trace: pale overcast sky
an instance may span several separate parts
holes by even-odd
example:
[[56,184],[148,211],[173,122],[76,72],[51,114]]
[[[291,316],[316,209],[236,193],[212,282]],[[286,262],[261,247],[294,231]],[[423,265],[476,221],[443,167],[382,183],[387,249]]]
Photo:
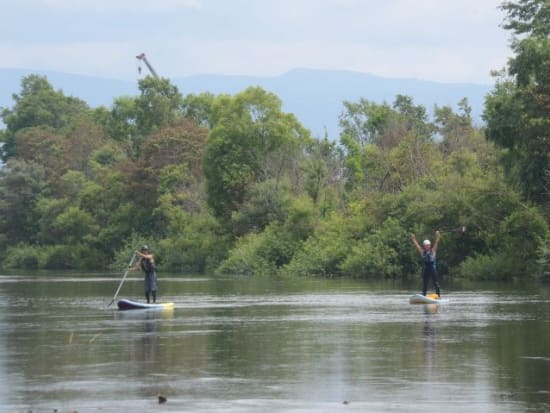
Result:
[[278,75],[295,68],[352,70],[386,77],[413,78],[446,82],[493,83],[489,71],[504,67],[510,54],[509,45],[510,34],[500,27],[505,14],[498,8],[502,0],[0,0],[2,15],[0,29],[0,67],[49,70],[131,80],[137,78],[137,54],[145,52],[157,72],[163,77],[178,77],[204,73],[264,76]]

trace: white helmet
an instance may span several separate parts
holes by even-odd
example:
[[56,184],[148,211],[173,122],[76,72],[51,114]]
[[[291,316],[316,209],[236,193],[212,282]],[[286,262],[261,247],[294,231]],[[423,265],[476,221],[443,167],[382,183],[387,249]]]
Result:
[[428,239],[424,240],[422,245],[425,246],[431,246],[431,244],[430,240],[426,240]]

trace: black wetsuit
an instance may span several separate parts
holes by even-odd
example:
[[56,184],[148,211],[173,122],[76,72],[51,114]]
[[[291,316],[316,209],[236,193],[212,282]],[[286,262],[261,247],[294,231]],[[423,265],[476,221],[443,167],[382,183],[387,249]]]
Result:
[[428,252],[424,251],[422,253],[423,268],[422,273],[423,286],[422,287],[422,294],[425,296],[427,292],[428,286],[430,279],[433,281],[437,295],[440,296],[440,287],[436,265],[436,260],[435,253],[432,251]]
[[142,257],[141,260],[140,265],[145,274],[145,296],[148,304],[150,302],[150,298],[152,295],[153,303],[156,302],[156,295],[157,287],[156,272],[154,263],[152,260],[148,259]]

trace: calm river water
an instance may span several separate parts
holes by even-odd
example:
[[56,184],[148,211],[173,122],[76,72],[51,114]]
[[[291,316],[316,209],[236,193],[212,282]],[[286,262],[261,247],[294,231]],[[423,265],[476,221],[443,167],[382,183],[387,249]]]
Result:
[[[160,300],[176,302],[174,311],[117,311],[116,303],[108,307],[121,275],[8,275],[0,275],[0,412],[135,412],[423,412],[429,410],[485,412],[550,411],[550,291],[546,289],[528,292],[484,286],[443,288],[450,302],[438,307],[408,304],[408,298],[415,288],[353,281],[301,279],[296,280],[168,276],[160,274]],[[119,297],[141,299],[142,279],[135,274],[125,282]],[[166,396],[167,402],[159,405],[158,395]]]

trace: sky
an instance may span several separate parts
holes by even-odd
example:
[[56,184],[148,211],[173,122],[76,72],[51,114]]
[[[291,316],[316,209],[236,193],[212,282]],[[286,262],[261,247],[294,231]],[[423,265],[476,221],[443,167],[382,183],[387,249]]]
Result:
[[160,76],[171,78],[200,74],[248,75],[266,77],[277,76],[295,68],[303,68],[357,71],[390,78],[412,78],[442,82],[493,83],[490,71],[502,69],[510,56],[510,33],[501,28],[504,14],[498,7],[503,0],[16,0],[0,0],[2,15],[0,30],[0,68],[18,68],[55,71],[118,79],[132,80],[138,77],[138,54],[144,53]]

